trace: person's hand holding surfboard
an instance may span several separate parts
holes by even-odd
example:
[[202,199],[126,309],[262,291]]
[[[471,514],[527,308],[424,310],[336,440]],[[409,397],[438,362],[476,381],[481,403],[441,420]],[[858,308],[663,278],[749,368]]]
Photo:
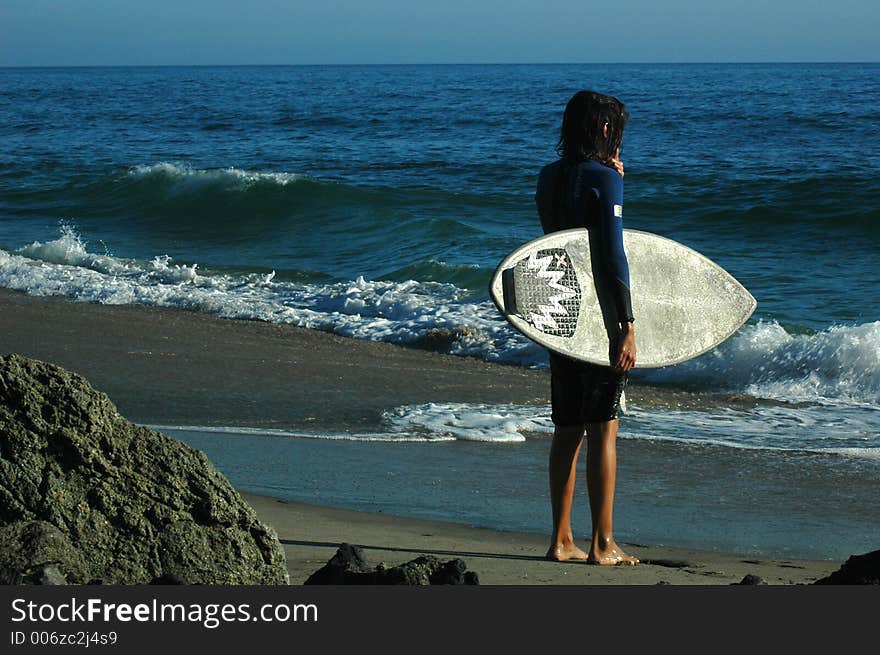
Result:
[[636,349],[634,325],[631,321],[622,324],[616,351],[617,355],[614,367],[619,372],[624,373],[630,370],[635,366],[636,360]]

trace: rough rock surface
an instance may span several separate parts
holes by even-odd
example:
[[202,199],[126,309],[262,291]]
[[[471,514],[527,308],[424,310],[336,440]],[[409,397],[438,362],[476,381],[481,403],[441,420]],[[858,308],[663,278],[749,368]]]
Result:
[[389,568],[381,563],[374,568],[369,566],[361,548],[343,542],[326,565],[311,575],[303,584],[310,585],[433,585],[459,584],[474,585],[480,584],[477,573],[468,571],[465,562],[459,558],[444,562],[435,557],[423,555],[403,564]]
[[67,584],[67,575],[74,579],[81,580],[86,577],[86,567],[81,553],[60,530],[53,525],[43,521],[20,521],[0,527],[0,560],[4,566],[0,570],[0,584]]
[[11,354],[0,358],[0,576],[12,582],[139,584],[172,581],[189,584],[286,584],[288,580],[284,553],[274,531],[260,521],[253,510],[201,452],[157,432],[136,425],[123,418],[106,395],[93,389],[84,378],[52,365]]
[[852,585],[880,585],[880,549],[860,555],[853,555],[836,571],[832,572],[829,576],[818,580],[813,584]]
[[736,583],[730,583],[733,585],[766,585],[768,584],[764,579],[759,576],[755,574],[746,574],[740,582]]

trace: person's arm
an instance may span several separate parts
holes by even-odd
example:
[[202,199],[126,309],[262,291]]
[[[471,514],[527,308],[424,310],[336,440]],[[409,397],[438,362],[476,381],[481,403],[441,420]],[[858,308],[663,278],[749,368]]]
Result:
[[608,168],[600,177],[597,196],[596,236],[598,240],[598,252],[621,325],[621,328],[612,366],[624,372],[630,370],[635,364],[636,354],[630,286],[629,269],[623,243],[623,177],[619,170]]
[[611,292],[619,319],[623,322],[632,322],[634,318],[632,310],[630,287],[629,269],[623,243],[623,179],[614,169],[607,169],[598,182],[597,195],[597,210],[595,234],[598,240],[598,250],[600,257],[600,264],[603,268],[611,285]]

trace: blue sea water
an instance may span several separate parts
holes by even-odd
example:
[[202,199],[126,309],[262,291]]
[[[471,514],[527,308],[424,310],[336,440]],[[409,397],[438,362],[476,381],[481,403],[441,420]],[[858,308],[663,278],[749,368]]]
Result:
[[[758,449],[795,453],[821,451],[860,462],[862,474],[877,475],[880,438],[880,64],[736,65],[544,65],[88,68],[0,69],[0,286],[92,302],[184,307],[225,316],[283,322],[359,338],[418,344],[441,331],[450,353],[527,366],[546,366],[546,354],[506,326],[487,297],[490,273],[507,252],[540,233],[532,197],[538,169],[553,158],[563,104],[580,87],[612,93],[626,102],[631,116],[621,152],[625,165],[625,226],[674,238],[712,258],[739,279],[759,301],[748,324],[721,348],[684,365],[633,375],[634,379],[688,391],[731,392],[797,404],[760,406],[753,411],[709,407],[680,416],[634,408],[629,437]],[[514,408],[389,408],[388,420],[370,438],[517,442],[527,431],[550,429]]]

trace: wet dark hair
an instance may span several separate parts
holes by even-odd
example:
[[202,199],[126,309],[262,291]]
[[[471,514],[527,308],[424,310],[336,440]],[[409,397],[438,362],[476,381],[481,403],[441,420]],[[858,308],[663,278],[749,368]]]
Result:
[[[614,157],[621,144],[624,128],[628,119],[628,113],[623,103],[615,97],[584,90],[578,92],[570,99],[565,108],[559,141],[556,148],[560,157],[574,163],[592,159],[605,163]],[[608,128],[607,139],[603,133],[603,127],[607,122]]]

